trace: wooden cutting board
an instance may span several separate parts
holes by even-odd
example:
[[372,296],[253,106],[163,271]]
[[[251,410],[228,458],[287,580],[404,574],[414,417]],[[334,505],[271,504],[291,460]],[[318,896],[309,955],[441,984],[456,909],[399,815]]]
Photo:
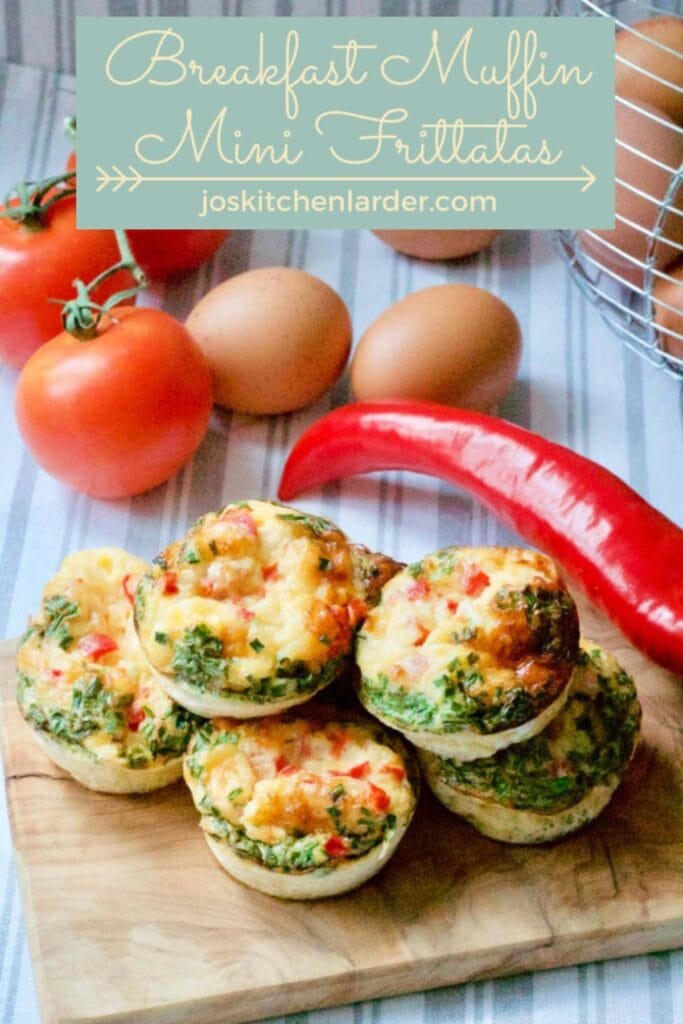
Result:
[[627,780],[599,821],[572,837],[543,848],[508,846],[484,839],[424,793],[416,818],[393,861],[375,880],[349,896],[307,904],[278,901],[242,887],[220,869],[205,844],[183,783],[146,797],[117,797],[89,793],[56,769],[39,748],[15,708],[12,645],[0,646],[0,724],[7,794],[35,975],[45,1024],[88,1022],[142,1024],[232,1024],[329,1005],[429,988],[474,979],[676,947],[683,941],[683,685],[636,653],[606,621],[583,609],[583,634],[611,649],[636,679],[644,709],[644,744]]

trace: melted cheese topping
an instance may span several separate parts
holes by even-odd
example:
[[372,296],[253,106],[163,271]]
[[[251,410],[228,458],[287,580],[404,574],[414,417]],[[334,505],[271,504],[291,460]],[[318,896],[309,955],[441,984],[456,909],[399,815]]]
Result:
[[[189,721],[159,686],[139,644],[133,624],[133,597],[138,580],[148,567],[145,562],[120,549],[106,548],[78,552],[67,556],[57,574],[45,585],[40,613],[31,623],[16,657],[19,674],[19,700],[23,714],[33,726],[53,735],[58,742],[76,744],[98,760],[120,760],[131,768],[147,766],[157,755],[159,727],[169,739],[170,749],[160,751],[159,758],[181,755],[189,737]],[[170,739],[176,731],[176,712],[182,720],[177,745]]]
[[403,570],[385,585],[380,605],[369,613],[357,642],[357,660],[363,676],[361,698],[371,712],[407,731],[447,733],[469,729],[486,734],[500,732],[529,721],[558,699],[568,682],[578,653],[578,615],[555,562],[534,551],[512,548],[451,548],[442,550]]
[[375,727],[355,722],[322,722],[311,719],[269,718],[243,724],[230,719],[216,720],[199,730],[185,758],[185,778],[203,818],[202,825],[206,831],[227,840],[239,853],[275,869],[305,870],[327,862],[361,856],[396,829],[405,827],[412,816],[416,799],[404,758]]
[[330,522],[272,503],[252,501],[227,506],[222,512],[205,515],[183,539],[166,550],[142,582],[135,602],[140,640],[152,664],[160,672],[199,689],[250,694],[261,681],[318,673],[333,660],[345,658],[350,652],[354,628],[366,611],[350,546],[343,534]]

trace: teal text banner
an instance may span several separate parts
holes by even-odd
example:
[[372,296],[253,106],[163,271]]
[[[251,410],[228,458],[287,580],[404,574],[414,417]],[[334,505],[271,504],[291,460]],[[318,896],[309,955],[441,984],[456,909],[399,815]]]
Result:
[[77,18],[78,222],[80,227],[209,228],[375,227],[380,228],[608,228],[614,224],[614,26],[608,18]]

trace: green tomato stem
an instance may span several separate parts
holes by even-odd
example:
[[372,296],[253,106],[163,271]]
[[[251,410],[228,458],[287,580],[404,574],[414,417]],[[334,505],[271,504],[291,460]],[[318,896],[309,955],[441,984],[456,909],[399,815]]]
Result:
[[[120,258],[117,263],[103,271],[87,284],[78,278],[72,283],[77,294],[69,300],[48,300],[62,305],[62,322],[64,329],[79,340],[86,341],[96,336],[102,317],[115,306],[133,297],[147,287],[147,280],[143,270],[136,261],[124,230],[115,230]],[[28,231],[38,231],[45,228],[45,213],[54,203],[76,194],[76,171],[72,170],[37,182],[18,182],[5,198],[6,209],[0,213],[0,217],[5,217],[21,224]],[[102,304],[95,302],[91,295],[99,285],[120,271],[128,271],[136,284],[113,294]],[[65,121],[64,131],[74,140],[76,127],[75,117]]]
[[122,229],[116,229],[115,234],[117,241],[122,264],[129,270],[139,285],[143,288],[147,287],[148,283],[144,272],[137,262],[132,252],[126,232]]
[[75,144],[77,133],[77,122],[75,116],[70,116],[63,119],[63,132],[67,139],[69,139],[74,144]]
[[4,202],[5,207],[0,216],[20,223],[29,230],[39,230],[44,227],[45,214],[54,203],[76,194],[76,172],[72,170],[44,179],[40,182],[22,181],[17,183],[6,196]]
[[[63,303],[62,322],[65,330],[80,341],[87,341],[96,336],[99,325],[104,315],[116,306],[138,294],[147,287],[147,280],[143,270],[137,263],[132,253],[125,231],[118,228],[115,232],[121,258],[117,263],[103,271],[87,284],[79,280],[75,280],[76,297]],[[96,303],[91,296],[95,289],[103,282],[120,271],[128,271],[136,283],[132,286],[114,293],[102,304]]]

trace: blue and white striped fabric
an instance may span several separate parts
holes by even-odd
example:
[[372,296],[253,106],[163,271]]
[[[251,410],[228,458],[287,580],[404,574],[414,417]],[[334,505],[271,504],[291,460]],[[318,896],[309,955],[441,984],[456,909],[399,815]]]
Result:
[[[581,452],[615,470],[672,519],[683,523],[683,429],[680,385],[639,361],[612,336],[572,284],[545,234],[506,233],[489,253],[455,265],[424,265],[396,256],[367,232],[235,233],[211,264],[181,283],[146,300],[182,317],[211,285],[245,268],[286,263],[319,274],[341,293],[350,308],[357,337],[388,304],[418,288],[448,281],[471,282],[490,288],[511,305],[522,323],[525,345],[520,381],[501,413]],[[16,374],[0,368],[0,637],[17,635],[37,602],[42,584],[69,550],[112,543],[149,558],[203,512],[231,499],[273,495],[285,453],[304,427],[348,395],[344,381],[314,407],[298,415],[256,420],[218,412],[196,459],[177,478],[147,495],[119,502],[96,502],[71,492],[37,469],[18,436],[12,409]],[[285,0],[263,3],[234,0],[52,0],[5,0],[0,16],[0,84],[0,186],[61,169],[69,148],[61,134],[62,118],[74,110],[72,26],[75,14],[390,14],[511,13],[512,3],[388,2]],[[594,964],[295,1016],[296,1024],[660,1024],[683,1024],[683,952]],[[476,505],[447,486],[402,472],[333,484],[299,502],[303,507],[330,515],[355,539],[409,561],[445,543],[503,543],[510,535]],[[0,817],[0,1023],[37,1024],[38,1017],[5,813]],[[23,63],[62,69],[62,75]]]

